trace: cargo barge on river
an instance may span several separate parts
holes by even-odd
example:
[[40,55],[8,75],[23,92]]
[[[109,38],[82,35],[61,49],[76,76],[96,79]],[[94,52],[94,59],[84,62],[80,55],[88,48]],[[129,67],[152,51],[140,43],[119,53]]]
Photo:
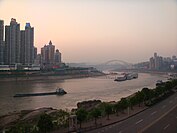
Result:
[[61,88],[57,88],[55,92],[49,92],[35,93],[24,93],[16,94],[12,97],[25,97],[36,96],[40,96],[53,95],[63,95],[68,93],[63,89]]

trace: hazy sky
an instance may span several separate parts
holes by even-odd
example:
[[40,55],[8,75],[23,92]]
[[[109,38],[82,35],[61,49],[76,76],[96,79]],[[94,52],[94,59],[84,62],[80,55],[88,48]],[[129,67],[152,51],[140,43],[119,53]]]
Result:
[[4,20],[6,25],[10,23],[11,17],[16,18],[21,25],[21,29],[24,29],[25,23],[30,22],[35,29],[35,46],[37,46],[39,53],[42,46],[52,40],[53,44],[62,52],[63,61],[68,62],[103,62],[112,59],[119,59],[131,62],[136,62],[148,60],[151,55],[156,52],[163,56],[177,55],[177,0],[0,0],[0,19]]

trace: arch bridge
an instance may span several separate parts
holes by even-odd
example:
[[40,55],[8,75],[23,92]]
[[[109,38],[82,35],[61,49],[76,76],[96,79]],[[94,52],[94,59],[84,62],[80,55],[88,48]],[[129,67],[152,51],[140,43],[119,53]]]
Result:
[[102,70],[112,70],[130,68],[132,67],[132,64],[122,60],[114,59],[115,60],[110,60],[96,66],[97,69]]
[[102,64],[108,65],[117,64],[127,65],[131,65],[132,64],[125,61],[121,60],[114,59],[116,60],[110,60]]

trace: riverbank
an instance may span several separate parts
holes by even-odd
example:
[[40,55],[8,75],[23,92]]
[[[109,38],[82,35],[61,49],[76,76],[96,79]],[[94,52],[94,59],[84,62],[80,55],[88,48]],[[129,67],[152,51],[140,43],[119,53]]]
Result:
[[8,113],[8,114],[1,116],[0,117],[0,131],[5,128],[6,128],[10,127],[19,122],[22,121],[27,123],[27,121],[33,121],[42,114],[45,113],[49,113],[50,115],[50,112],[58,111],[56,109],[50,108],[38,108],[40,109],[26,110],[22,110],[18,112],[17,111],[11,112]]
[[26,76],[16,76],[10,77],[12,76],[6,77],[2,77],[0,78],[0,82],[4,82],[15,81],[34,81],[38,80],[38,81],[42,80],[40,81],[47,80],[45,81],[54,80],[61,80],[70,79],[79,78],[94,77],[99,76],[103,76],[106,74],[100,73],[92,73],[88,74],[77,74],[73,75],[75,74],[71,75],[49,75],[35,76],[31,75],[30,77],[30,75]]
[[159,74],[165,74],[166,75],[170,73],[174,74],[177,73],[177,71],[161,71],[153,70],[139,69],[118,69],[114,71],[121,72],[131,72],[142,73],[146,73]]
[[[61,111],[59,110],[48,107],[44,107],[44,108],[35,109],[31,110],[22,110],[18,112],[12,112],[2,116],[0,116],[0,131],[5,130],[12,127],[17,124],[23,122],[21,123],[28,124],[37,124],[36,121],[38,121],[40,116],[44,114],[44,113],[52,116],[52,117],[57,115],[55,114],[61,115],[59,112]],[[82,126],[82,131],[87,131],[102,127],[119,122],[129,118],[147,109],[148,107],[143,105],[141,106],[135,106],[134,105],[133,110],[131,110],[123,112],[118,115],[112,114],[109,116],[109,120],[108,121],[106,116],[102,117],[99,118],[96,125],[95,126],[94,119],[92,119],[83,123]],[[67,133],[68,131],[68,127],[62,127],[52,132],[53,133],[59,133],[57,132],[63,133]],[[79,125],[78,126],[79,128]]]

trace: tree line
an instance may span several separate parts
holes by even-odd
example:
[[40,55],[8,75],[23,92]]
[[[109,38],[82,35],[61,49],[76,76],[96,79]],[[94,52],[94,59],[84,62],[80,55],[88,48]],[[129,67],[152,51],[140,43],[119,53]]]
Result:
[[105,103],[106,102],[101,103],[98,107],[96,107],[89,111],[83,108],[78,109],[76,113],[78,121],[80,126],[79,128],[82,128],[82,123],[90,119],[94,119],[95,126],[97,123],[97,119],[100,119],[98,118],[107,116],[107,120],[109,120],[109,115],[112,114],[116,114],[118,117],[120,113],[125,113],[125,109],[126,111],[128,107],[129,108],[132,110],[135,105],[138,105],[139,107],[143,105],[147,106],[151,106],[157,103],[171,95],[173,93],[172,89],[177,86],[177,80],[171,80],[173,81],[168,81],[162,84],[153,89],[145,88],[144,88],[140,91],[139,91],[134,94],[130,96],[125,98],[121,98],[120,101],[116,102],[115,104]]

